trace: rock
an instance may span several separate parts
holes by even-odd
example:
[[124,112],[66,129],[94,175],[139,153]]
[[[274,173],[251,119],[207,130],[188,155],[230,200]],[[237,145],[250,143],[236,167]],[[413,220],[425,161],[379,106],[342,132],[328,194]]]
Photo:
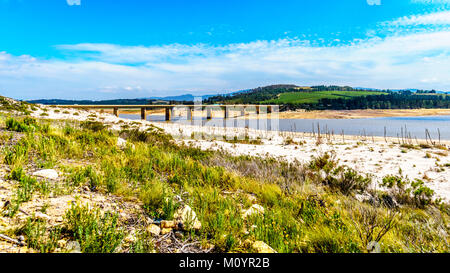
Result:
[[37,219],[43,221],[50,221],[51,217],[43,213],[39,212],[38,212],[34,214],[35,219]]
[[169,228],[171,229],[176,227],[176,222],[174,221],[170,221],[164,220],[162,221],[161,222],[161,228]]
[[257,241],[252,244],[252,248],[258,253],[278,253],[275,250],[265,243],[261,241]]
[[158,236],[161,232],[161,228],[159,226],[152,224],[147,227],[147,231],[153,236]]
[[20,242],[24,242],[25,241],[25,237],[22,235],[21,234],[18,238],[19,243]]
[[195,230],[200,230],[202,226],[202,225],[200,221],[196,219],[194,222],[193,226],[191,227]]
[[57,179],[59,176],[57,172],[55,170],[51,169],[45,169],[43,170],[37,171],[33,173],[33,176],[36,176],[49,179]]
[[176,213],[174,215],[175,218],[180,222],[184,229],[188,229],[191,228],[197,230],[201,229],[202,224],[201,223],[198,219],[196,213],[192,209],[190,206],[187,205],[182,208],[178,209]]
[[265,210],[263,207],[257,204],[253,204],[249,209],[244,211],[242,216],[244,219],[248,217],[249,216],[256,214],[264,214]]
[[161,231],[161,235],[164,235],[169,233],[172,232],[172,228],[163,228]]
[[132,244],[132,243],[136,242],[137,239],[135,235],[134,234],[130,234],[124,238],[124,242],[128,244]]
[[124,139],[119,137],[117,140],[117,146],[121,148],[122,148],[126,147],[127,141]]
[[62,239],[60,240],[58,240],[57,243],[58,247],[62,249],[66,248],[67,242],[66,240]]
[[81,253],[81,248],[80,244],[76,241],[71,241],[69,242],[68,242],[65,248],[66,251],[70,253]]
[[189,222],[193,221],[197,218],[196,213],[192,210],[190,206],[186,205],[181,210],[181,208],[176,211],[174,215],[175,218],[184,222]]

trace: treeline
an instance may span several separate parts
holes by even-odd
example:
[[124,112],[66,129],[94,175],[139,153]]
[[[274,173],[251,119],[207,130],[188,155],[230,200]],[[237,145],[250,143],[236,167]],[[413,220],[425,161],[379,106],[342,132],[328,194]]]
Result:
[[424,95],[408,92],[390,92],[389,94],[381,95],[371,95],[358,97],[354,97],[349,99],[340,98],[336,99],[327,99],[329,98],[320,99],[318,103],[312,104],[285,104],[280,107],[280,110],[293,110],[297,109],[316,110],[343,110],[366,109],[407,109],[430,108],[450,108],[450,95]]
[[[260,87],[256,88],[243,92],[236,93],[228,95],[219,95],[210,97],[203,102],[209,104],[215,104],[219,103],[230,104],[256,104],[260,103],[277,98],[279,94],[283,93],[292,92],[303,92],[326,91],[361,91],[361,89],[356,89],[349,86],[343,86],[329,85],[331,86],[322,85],[307,87],[302,87],[294,85],[270,85],[272,86]],[[386,90],[365,90],[368,91],[388,91]]]

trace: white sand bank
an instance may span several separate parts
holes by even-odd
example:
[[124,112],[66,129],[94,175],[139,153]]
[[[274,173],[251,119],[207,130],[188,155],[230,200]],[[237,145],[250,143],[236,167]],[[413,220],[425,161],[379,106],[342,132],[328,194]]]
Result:
[[[202,126],[196,126],[172,123],[160,123],[145,121],[140,121],[118,118],[110,114],[90,111],[52,108],[41,106],[48,109],[47,116],[40,116],[44,112],[39,109],[32,114],[36,117],[62,120],[66,119],[83,121],[90,119],[110,124],[112,129],[120,130],[122,125],[134,126],[144,130],[152,124],[163,129],[168,133],[177,137],[183,136],[177,140],[204,149],[223,150],[235,155],[246,155],[277,158],[281,160],[292,161],[308,162],[311,158],[325,152],[334,152],[340,163],[372,176],[374,181],[379,183],[385,175],[400,175],[413,179],[422,179],[429,187],[435,191],[437,196],[450,201],[450,159],[449,152],[445,150],[436,148],[426,149],[412,149],[402,148],[396,138],[388,138],[387,142],[381,137],[363,139],[356,136],[336,136],[328,141],[324,135],[321,140],[322,144],[317,144],[317,138],[310,134],[298,133],[288,133],[261,131],[242,128],[222,128]],[[192,133],[204,133],[207,137],[213,135],[241,136],[247,135],[251,138],[261,138],[262,145],[240,144],[234,144],[221,140],[191,140]],[[295,144],[285,145],[287,139],[292,139]],[[441,143],[449,147],[449,140]],[[75,111],[80,115],[74,115]],[[56,109],[60,111],[55,113]]]

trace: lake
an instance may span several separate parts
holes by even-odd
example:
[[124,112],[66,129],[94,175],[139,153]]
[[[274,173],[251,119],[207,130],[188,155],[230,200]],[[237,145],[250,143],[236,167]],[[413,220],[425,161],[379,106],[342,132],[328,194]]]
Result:
[[[247,119],[227,119],[225,122],[227,127],[246,127],[264,130],[273,130],[303,132],[317,132],[319,126],[322,133],[329,132],[338,135],[342,133],[349,135],[384,136],[385,128],[387,137],[401,137],[401,135],[407,136],[411,135],[412,138],[425,139],[425,130],[428,130],[433,140],[437,140],[439,136],[443,140],[450,140],[450,116],[420,116],[418,117],[388,117],[374,118],[352,119],[280,119],[277,124],[276,120],[269,121],[265,120]],[[224,125],[224,120],[221,118],[214,118],[211,120],[194,120],[194,123],[209,126],[220,127]],[[164,122],[164,115],[149,115],[146,119],[150,121]],[[128,114],[120,114],[120,117],[130,119],[136,120],[140,119],[140,115]],[[176,116],[172,122],[190,124],[191,122]]]

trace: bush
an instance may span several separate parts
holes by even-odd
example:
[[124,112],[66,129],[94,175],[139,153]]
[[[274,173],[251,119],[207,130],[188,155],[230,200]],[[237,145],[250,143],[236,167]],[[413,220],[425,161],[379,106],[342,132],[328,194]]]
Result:
[[35,249],[42,253],[50,253],[54,251],[57,247],[57,243],[61,236],[61,231],[62,231],[60,227],[55,227],[48,230],[45,223],[39,220],[34,220],[28,217],[27,222],[23,228],[18,232],[25,235],[28,247]]
[[93,132],[97,132],[102,131],[108,128],[108,126],[107,126],[101,122],[95,121],[85,121],[80,124],[81,128],[93,131]]
[[118,219],[118,215],[110,212],[106,212],[102,216],[99,209],[90,209],[88,205],[83,206],[75,203],[66,213],[65,218],[65,224],[67,229],[73,238],[79,242],[82,252],[89,253],[113,253],[120,244],[124,236],[123,230],[119,228]]
[[92,166],[87,167],[76,170],[75,171],[69,178],[71,182],[74,186],[79,186],[88,183],[89,187],[92,191],[96,191],[100,185],[101,183],[101,176],[94,170]]
[[425,185],[423,181],[419,179],[413,181],[403,178],[399,176],[385,176],[382,181],[381,186],[388,188],[395,199],[398,203],[403,204],[412,205],[421,208],[425,207],[433,202],[434,191]]
[[140,198],[144,205],[144,209],[146,210],[149,215],[155,218],[162,218],[168,220],[173,217],[173,213],[174,213],[177,206],[173,203],[171,194],[169,190],[165,184],[157,179],[155,179],[146,183],[141,189],[140,194]]
[[356,192],[362,192],[366,190],[371,181],[371,180],[368,176],[364,177],[365,176],[360,175],[353,169],[346,166],[338,166],[338,162],[331,156],[327,152],[323,155],[318,157],[313,158],[308,167],[313,171],[309,176],[318,182],[326,185],[333,189],[337,189],[342,193],[347,195]]

